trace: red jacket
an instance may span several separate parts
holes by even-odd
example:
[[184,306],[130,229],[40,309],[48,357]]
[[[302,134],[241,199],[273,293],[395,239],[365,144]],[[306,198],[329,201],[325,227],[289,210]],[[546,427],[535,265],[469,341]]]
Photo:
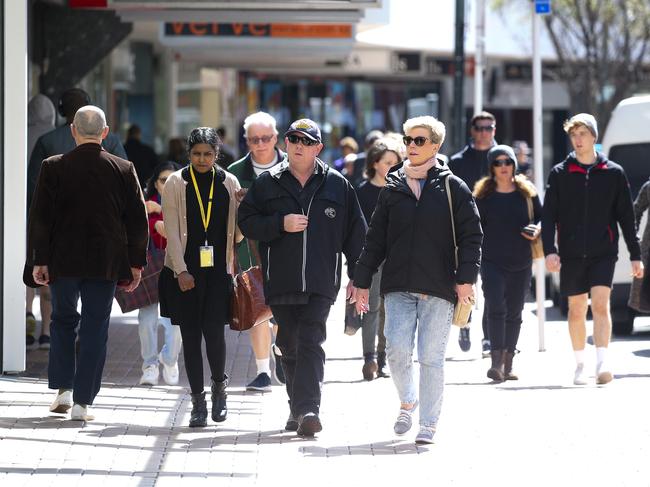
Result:
[[[155,226],[156,222],[163,221],[163,217],[162,213],[157,213],[149,213],[148,216],[149,232],[150,238],[155,248],[160,249],[165,249],[167,244],[166,240],[161,234],[156,231]],[[148,199],[147,201],[153,201],[161,205],[161,200],[159,194],[153,197]]]

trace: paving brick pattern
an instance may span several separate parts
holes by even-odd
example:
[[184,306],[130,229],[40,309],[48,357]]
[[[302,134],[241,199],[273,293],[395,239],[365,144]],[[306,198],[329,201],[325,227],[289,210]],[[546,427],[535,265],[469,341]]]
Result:
[[[391,430],[399,406],[391,379],[362,381],[361,337],[343,335],[343,303],[339,298],[328,321],[327,361],[322,410],[323,432],[311,441],[282,430],[288,413],[284,389],[277,384],[268,394],[245,392],[245,384],[254,376],[255,365],[246,335],[228,331],[229,416],[226,422],[201,429],[187,428],[190,406],[183,366],[180,386],[137,387],[141,365],[135,313],[122,316],[116,308],[110,329],[109,352],[103,386],[91,411],[97,419],[82,424],[46,410],[53,397],[46,380],[47,351],[28,352],[28,369],[23,375],[0,377],[0,487],[29,486],[175,486],[180,485],[253,486],[446,485],[537,485],[650,486],[650,326],[646,325],[631,339],[614,342],[612,349],[616,380],[606,387],[571,385],[573,365],[565,324],[550,311],[546,332],[548,352],[538,353],[536,320],[527,310],[516,365],[522,380],[494,386],[485,376],[489,361],[480,358],[480,330],[472,329],[473,349],[467,353],[460,352],[453,329],[447,356],[445,402],[434,446],[416,447],[413,442],[415,431],[397,438]],[[589,360],[596,353],[589,347]]]

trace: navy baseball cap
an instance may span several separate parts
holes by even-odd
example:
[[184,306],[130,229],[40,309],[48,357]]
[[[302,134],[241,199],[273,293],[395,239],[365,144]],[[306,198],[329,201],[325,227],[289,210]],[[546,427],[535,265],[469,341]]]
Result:
[[309,119],[304,118],[295,121],[291,124],[289,128],[285,133],[285,137],[292,133],[299,132],[305,135],[309,138],[320,143],[321,143],[321,133],[320,129],[317,124],[313,121]]

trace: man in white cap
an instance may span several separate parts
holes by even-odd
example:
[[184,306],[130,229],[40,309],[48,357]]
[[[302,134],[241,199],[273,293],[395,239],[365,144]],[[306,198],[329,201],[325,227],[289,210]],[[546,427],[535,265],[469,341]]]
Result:
[[594,326],[593,335],[597,353],[596,368],[596,384],[606,384],[614,378],[605,358],[612,329],[609,305],[615,263],[618,256],[618,225],[620,225],[630,255],[633,277],[643,277],[643,270],[629,184],[623,168],[595,150],[598,133],[597,122],[591,114],[579,113],[564,123],[564,129],[569,136],[574,150],[563,162],[554,166],[549,175],[544,202],[542,233],[547,270],[551,272],[560,272],[560,288],[562,294],[568,297],[569,311],[568,318],[569,330],[576,361],[574,384],[584,386],[587,382],[585,373],[586,317],[590,294]]

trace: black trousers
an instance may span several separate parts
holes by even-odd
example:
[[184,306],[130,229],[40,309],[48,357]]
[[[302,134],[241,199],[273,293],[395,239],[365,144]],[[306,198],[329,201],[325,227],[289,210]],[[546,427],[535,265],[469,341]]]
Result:
[[279,325],[276,343],[282,353],[282,364],[286,379],[286,388],[289,398],[290,409],[294,417],[311,412],[318,414],[321,401],[321,389],[324,377],[325,353],[322,346],[326,338],[326,323],[332,303],[328,298],[316,295],[311,295],[308,303],[300,305],[271,305],[272,312]]
[[531,267],[518,271],[507,271],[489,262],[481,262],[481,269],[482,285],[485,301],[485,310],[487,315],[488,333],[492,351],[507,349],[510,353],[515,351],[520,331],[522,319],[522,312],[526,293],[530,286],[531,274]]

